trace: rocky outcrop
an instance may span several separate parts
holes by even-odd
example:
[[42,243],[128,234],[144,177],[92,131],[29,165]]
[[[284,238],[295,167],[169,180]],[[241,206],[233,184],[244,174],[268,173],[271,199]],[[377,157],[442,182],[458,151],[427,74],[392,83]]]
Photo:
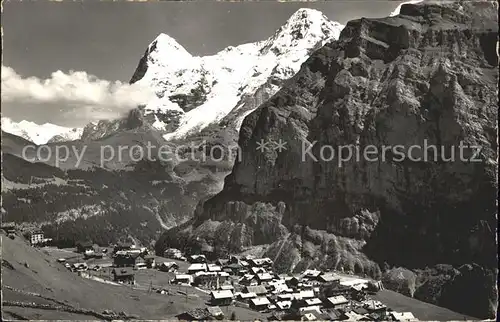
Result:
[[[274,253],[286,248],[293,256],[282,256],[289,271],[299,265],[315,265],[319,262],[330,263],[332,268],[356,269],[360,274],[373,272],[373,263],[395,265],[412,269],[444,263],[456,266],[474,262],[489,273],[496,268],[495,242],[497,175],[497,94],[498,64],[495,48],[498,28],[496,2],[485,2],[425,3],[403,5],[399,16],[380,19],[361,19],[349,22],[337,42],[331,42],[314,53],[291,80],[273,97],[245,118],[240,131],[239,143],[242,152],[231,173],[226,179],[223,191],[199,207],[192,221],[167,233],[157,245],[161,249],[163,241],[187,243],[199,236],[218,247],[242,251],[246,246],[273,243],[269,249]],[[482,309],[469,312],[482,317],[491,316],[491,311]],[[259,152],[262,142],[268,142],[268,149]],[[280,140],[286,142],[284,149],[279,147]],[[326,240],[335,240],[328,249]],[[478,297],[485,290],[476,290]],[[306,228],[317,234],[306,233]]]

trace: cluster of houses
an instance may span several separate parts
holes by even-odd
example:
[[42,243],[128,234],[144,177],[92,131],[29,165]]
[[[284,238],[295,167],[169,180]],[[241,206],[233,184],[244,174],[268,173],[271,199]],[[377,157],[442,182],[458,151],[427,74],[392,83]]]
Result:
[[[187,284],[211,290],[210,304],[215,307],[234,305],[249,308],[264,313],[269,313],[268,320],[328,320],[371,321],[375,320],[410,321],[418,320],[409,312],[394,312],[378,301],[370,299],[370,293],[375,293],[383,287],[381,283],[352,277],[343,277],[333,273],[316,270],[307,270],[299,275],[278,275],[273,270],[273,261],[268,258],[238,257],[232,256],[228,259],[219,259],[212,264],[208,262],[204,255],[193,255],[186,258],[191,263],[186,273],[177,273],[172,283]],[[190,319],[197,319],[193,315]],[[184,312],[189,315],[193,312]]]
[[132,244],[119,244],[114,247],[112,255],[114,268],[112,271],[113,277],[113,281],[117,282],[135,284],[135,275],[134,271],[140,269],[153,268],[156,266],[155,257],[149,254],[147,248],[143,247],[137,247]]
[[[179,266],[175,261],[156,263],[155,257],[149,255],[147,249],[119,243],[112,251],[113,265],[112,275],[115,282],[135,284],[135,270],[145,268],[155,268],[161,271],[175,273],[171,283],[193,286],[210,291],[210,307],[197,309],[181,314],[182,320],[203,320],[221,318],[220,307],[231,305],[249,308],[268,315],[268,320],[299,320],[314,321],[318,320],[381,321],[417,321],[411,312],[395,312],[379,301],[374,300],[369,297],[384,287],[379,282],[311,269],[305,271],[297,275],[278,275],[273,270],[274,262],[269,258],[260,258],[231,256],[227,259],[219,259],[211,263],[203,253],[184,257],[180,251],[171,248],[164,256],[190,262],[185,272],[179,272]],[[77,247],[78,251],[87,254],[100,252],[92,245],[82,244]],[[76,263],[71,268],[78,271],[89,269],[84,263]]]
[[111,271],[113,281],[121,283],[131,284],[135,284],[135,271],[139,269],[151,268],[155,268],[155,257],[148,254],[148,250],[144,247],[137,247],[132,244],[121,243],[114,246],[112,251],[108,254],[108,249],[97,245],[87,241],[83,242],[80,241],[76,243],[76,251],[84,255],[84,259],[88,260],[92,258],[100,259],[107,255],[112,259],[112,263],[103,263],[94,265],[90,268],[85,262],[69,264],[62,258],[57,261],[63,264],[70,270],[78,273],[89,270],[99,270],[103,267],[114,267]]
[[51,242],[53,238],[45,238],[44,232],[37,228],[33,228],[33,227],[21,229],[13,222],[3,222],[1,225],[1,229],[6,233],[9,238],[14,239],[18,233],[21,233],[29,242],[31,246],[35,247],[44,246]]

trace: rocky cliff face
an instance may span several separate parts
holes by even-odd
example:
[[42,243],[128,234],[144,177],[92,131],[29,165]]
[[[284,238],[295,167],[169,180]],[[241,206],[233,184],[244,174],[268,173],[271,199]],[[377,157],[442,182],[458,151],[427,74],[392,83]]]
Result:
[[[245,118],[240,131],[241,160],[236,163],[221,193],[199,206],[193,220],[166,233],[157,245],[159,249],[166,243],[189,247],[201,240],[214,244],[217,249],[240,251],[250,245],[271,244],[266,253],[276,259],[281,270],[291,270],[313,265],[378,275],[382,262],[414,269],[444,263],[456,266],[472,263],[491,273],[496,266],[495,242],[497,175],[497,93],[498,63],[495,48],[498,33],[496,2],[423,3],[403,5],[398,16],[381,19],[361,19],[349,22],[336,42],[329,43],[313,54],[303,65],[299,73],[274,96]],[[452,308],[480,317],[491,317],[495,309],[490,303]],[[494,294],[495,283],[487,272],[475,281],[489,290],[475,290],[475,295]],[[269,142],[269,149],[259,152],[260,142]],[[279,149],[278,140],[286,142],[285,149]]]

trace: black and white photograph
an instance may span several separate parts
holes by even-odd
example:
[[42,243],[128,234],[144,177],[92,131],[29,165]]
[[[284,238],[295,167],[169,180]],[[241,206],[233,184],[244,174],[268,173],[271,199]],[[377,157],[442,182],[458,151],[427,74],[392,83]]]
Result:
[[498,211],[498,0],[441,0],[215,1],[3,0],[2,4],[1,129],[1,321],[33,320],[302,321],[496,321],[498,301],[497,215]]

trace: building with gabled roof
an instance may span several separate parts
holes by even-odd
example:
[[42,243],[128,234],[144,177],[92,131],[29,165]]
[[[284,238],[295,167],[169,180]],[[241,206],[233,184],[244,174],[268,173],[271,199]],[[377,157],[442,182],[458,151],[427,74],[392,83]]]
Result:
[[177,270],[178,268],[179,270],[179,266],[177,263],[173,262],[164,262],[157,266],[160,271],[167,272],[172,272]]
[[207,264],[203,263],[192,263],[188,268],[189,275],[190,274],[194,274],[194,273],[203,271],[203,272],[207,271]]
[[251,266],[256,267],[254,266],[261,267],[270,267],[273,265],[273,261],[269,258],[265,257],[267,258],[251,258],[248,260]]
[[318,270],[312,269],[308,269],[304,271],[302,275],[302,278],[315,279],[319,277],[322,272]]
[[208,312],[209,312],[211,316],[219,320],[224,318],[224,314],[222,310],[221,310],[219,306],[209,306],[206,308]]
[[258,285],[258,280],[256,275],[250,274],[246,274],[239,280],[239,284],[249,286]]
[[255,286],[246,286],[245,289],[247,293],[254,293],[258,295],[264,295],[268,293],[268,291],[265,286],[261,285],[257,285]]
[[134,284],[135,282],[135,275],[133,269],[129,267],[125,267],[121,268],[116,268],[112,270],[113,277],[113,281]]
[[347,317],[349,321],[358,321],[364,318],[364,315],[357,314],[356,312],[352,311],[347,311],[343,313],[347,316]]
[[389,315],[393,317],[396,321],[418,321],[418,319],[410,312],[401,312],[391,311]]
[[211,316],[210,312],[205,308],[199,308],[188,311],[187,311],[177,315],[175,316],[181,321],[201,321],[208,320]]
[[264,282],[268,282],[273,280],[273,275],[272,275],[269,273],[259,273],[261,274],[257,274],[257,278],[260,283]]
[[193,278],[191,275],[187,274],[176,274],[174,280],[175,283],[182,284],[189,284],[193,283]]
[[307,306],[311,306],[322,305],[322,301],[318,298],[312,298],[308,299],[304,299],[304,301]]
[[195,255],[191,255],[188,257],[188,261],[191,263],[207,263],[207,260],[205,255],[201,254],[197,254]]
[[208,264],[207,268],[209,272],[220,272],[222,270],[221,266],[213,264]]
[[286,301],[278,301],[276,302],[276,306],[281,310],[287,310],[291,308],[292,304],[292,302],[290,301],[284,300]]
[[232,302],[233,298],[233,294],[231,290],[219,290],[215,291],[211,291],[211,303],[214,305],[230,305]]
[[340,279],[337,275],[330,273],[325,273],[327,274],[322,274],[318,276],[318,280],[321,282],[327,283],[337,281],[340,283]]
[[342,295],[337,295],[339,296],[335,296],[327,298],[327,301],[330,305],[331,306],[335,308],[341,307],[347,305],[349,302],[346,297]]
[[258,310],[258,311],[267,309],[268,307],[271,303],[267,297],[260,297],[256,298],[250,299],[250,307],[253,309]]

